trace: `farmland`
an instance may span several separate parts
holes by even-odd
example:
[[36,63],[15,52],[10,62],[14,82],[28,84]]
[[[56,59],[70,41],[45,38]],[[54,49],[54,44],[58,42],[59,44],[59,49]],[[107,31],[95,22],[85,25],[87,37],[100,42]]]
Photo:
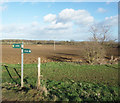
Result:
[[[2,45],[2,97],[3,101],[118,101],[119,99],[118,91],[119,87],[118,82],[118,64],[89,65],[86,62],[83,57],[83,51],[82,51],[84,48],[83,44],[75,45],[56,45],[56,50],[54,50],[54,46],[52,45],[44,45],[40,44],[24,45],[24,48],[28,48],[32,50],[32,54],[24,54],[24,88],[20,87],[21,64],[21,60],[20,49],[14,49],[13,50],[12,45],[8,45],[4,44],[6,45]],[[38,57],[41,57],[41,90],[37,90],[37,62]],[[118,48],[114,47],[116,48],[112,48],[106,49],[108,59],[112,54],[114,57],[118,57]]]
[[100,103],[109,102],[113,103],[120,102],[120,82],[119,78],[120,72],[119,64],[120,60],[120,39],[118,34],[120,34],[119,25],[119,17],[120,3],[116,1],[114,2],[111,0],[103,2],[102,1],[98,2],[86,2],[82,0],[61,1],[53,0],[47,0],[44,2],[37,0],[23,0],[23,2],[18,0],[15,2],[10,2],[10,0],[1,0],[0,5],[0,11],[2,11],[2,25],[0,25],[0,68],[1,72],[0,77],[0,90],[3,92],[0,92],[0,100],[4,103],[9,102],[14,103],[18,102],[22,103],[27,102],[36,102],[40,103],[45,102],[47,103],[52,102],[60,103],[69,102],[77,103],[81,102],[86,103],[90,102],[93,103]]
[[[40,57],[41,57],[42,61],[42,63],[47,62],[65,62],[69,61],[74,62],[83,62],[83,63],[85,62],[83,56],[83,52],[84,46],[82,43],[78,45],[56,45],[56,49],[54,52],[54,48],[53,45],[24,45],[24,48],[28,48],[32,50],[32,53],[30,54],[25,54],[24,57],[24,62],[25,64],[29,64],[33,63],[31,64],[37,63],[37,58]],[[20,49],[14,49],[13,50],[12,45],[3,45],[2,48],[2,62],[4,63],[15,64],[19,64],[21,63],[20,59],[21,57],[20,53],[21,53]],[[107,51],[107,55],[110,57],[112,55],[116,57],[118,57],[118,48],[107,48],[106,51]],[[112,52],[109,52],[110,51]]]
[[[24,48],[28,48],[32,50],[32,53],[30,54],[25,54],[24,57],[24,63],[27,64],[33,63],[37,63],[37,58],[40,57],[42,58],[42,62],[58,61],[64,60],[63,61],[71,60],[74,59],[72,60],[80,59],[80,57],[82,54],[80,56],[79,50],[81,49],[77,47],[79,46],[72,47],[70,46],[63,46],[65,45],[61,46],[61,45],[56,46],[56,50],[54,51],[53,45],[25,45]],[[2,59],[3,63],[17,64],[20,63],[20,49],[13,49],[11,45],[3,45],[2,48],[3,53],[2,56],[3,56]]]

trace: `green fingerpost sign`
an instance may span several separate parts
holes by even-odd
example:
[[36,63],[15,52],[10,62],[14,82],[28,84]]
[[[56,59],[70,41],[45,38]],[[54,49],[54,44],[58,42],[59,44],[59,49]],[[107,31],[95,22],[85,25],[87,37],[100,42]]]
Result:
[[29,49],[23,49],[23,53],[31,53],[31,50]]
[[12,47],[15,48],[21,48],[21,44],[13,44]]
[[31,50],[29,49],[24,49],[24,47],[23,42],[20,44],[13,44],[12,47],[15,48],[21,48],[21,87],[23,87],[23,54],[26,53],[31,53]]

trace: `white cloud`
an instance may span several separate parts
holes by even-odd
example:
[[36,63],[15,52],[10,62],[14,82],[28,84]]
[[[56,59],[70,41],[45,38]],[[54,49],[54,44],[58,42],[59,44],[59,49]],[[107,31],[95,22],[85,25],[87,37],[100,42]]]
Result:
[[107,11],[103,8],[98,8],[98,10],[97,11],[101,13],[105,13]]
[[[44,21],[44,24],[36,21],[34,21],[29,24],[19,24],[3,25],[2,31],[3,35],[2,37],[5,38],[23,38],[40,39],[53,39],[53,37],[57,37],[55,38],[61,40],[79,39],[77,40],[82,39],[83,34],[86,34],[83,32],[87,31],[87,25],[92,23],[94,22],[94,18],[85,10],[80,10],[68,9],[64,9],[57,15],[53,14],[49,14],[43,17]],[[86,38],[87,38],[87,36],[83,37]]]
[[94,17],[90,15],[88,11],[84,10],[79,10],[70,9],[66,9],[62,10],[58,15],[51,14],[47,14],[49,15],[44,16],[44,20],[45,22],[49,22],[50,24],[49,23],[47,28],[50,30],[57,29],[61,29],[72,28],[73,25],[75,24],[75,25],[77,24],[79,26],[87,26],[93,23],[94,21]]
[[118,15],[114,16],[108,17],[105,18],[105,23],[108,24],[112,25],[113,26],[118,26]]
[[[33,26],[34,22],[33,22],[29,24],[16,24],[2,25],[2,30],[1,28],[0,32],[2,32],[2,38],[5,39],[9,39],[7,38],[12,39],[45,39],[47,40],[54,39],[55,36],[57,38],[55,39],[62,40],[68,40],[72,38],[73,38],[72,35],[74,31],[73,28],[72,28],[70,23],[65,23],[67,24],[60,23],[49,25],[43,25],[38,22],[38,24]],[[77,33],[76,34],[77,36]]]
[[104,26],[110,27],[110,30],[108,35],[112,36],[112,38],[118,38],[118,15],[114,15],[116,16],[105,17],[105,19],[103,21],[97,22],[93,25],[97,26],[98,28],[102,28],[100,27]]
[[65,24],[60,22],[58,23],[51,24],[46,28],[49,30],[59,30],[72,28],[72,23],[65,23]]
[[37,26],[39,23],[37,21],[33,21],[32,24],[32,26]]
[[76,25],[77,28],[82,28],[80,27],[84,28],[82,27],[86,28],[94,22],[94,17],[90,15],[90,13],[88,11],[84,10],[79,10],[69,9],[65,9],[63,10],[59,13],[57,14],[59,15],[49,14],[45,16],[44,15],[44,20],[45,22],[49,22],[49,24],[47,24],[46,29],[50,32],[54,30],[55,32],[55,29],[57,33],[57,30],[61,31],[59,30],[64,31],[65,29],[68,30],[72,30],[72,28]]
[[56,18],[56,15],[52,14],[47,14],[49,15],[44,16],[44,21],[47,22],[55,22]]
[[88,11],[84,10],[79,10],[69,9],[66,9],[62,10],[59,14],[59,20],[62,22],[72,21],[77,24],[82,25],[87,25],[91,23],[93,23],[94,19],[95,18],[91,16]]
[[[68,9],[64,9],[59,13],[55,15],[56,14],[49,14],[43,17],[44,21],[45,22],[39,22],[35,19],[36,20],[28,24],[15,24],[3,25],[2,29],[0,29],[0,32],[2,32],[2,38],[9,38],[32,39],[55,39],[52,37],[56,37],[56,39],[61,40],[68,40],[72,39],[79,40],[87,40],[88,36],[89,36],[87,31],[89,26],[87,25],[90,25],[94,23],[94,21],[95,21],[93,16],[91,16],[89,12],[85,10],[80,10]],[[105,24],[109,24],[116,25],[117,23],[117,17],[119,16],[112,16],[110,17],[106,17],[104,21],[100,21]]]

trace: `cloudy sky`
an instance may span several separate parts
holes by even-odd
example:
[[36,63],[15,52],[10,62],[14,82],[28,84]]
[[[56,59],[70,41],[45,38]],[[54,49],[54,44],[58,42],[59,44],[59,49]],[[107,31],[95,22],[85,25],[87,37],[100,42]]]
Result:
[[7,3],[1,3],[0,6],[0,12],[2,12],[2,29],[0,26],[0,32],[2,32],[2,39],[17,39],[46,40],[81,40],[79,41],[87,40],[91,35],[88,31],[90,26],[96,24],[112,25],[111,31],[112,30],[111,34],[114,38],[118,38],[118,27],[117,29],[118,23],[118,3],[116,2],[23,2],[9,2]]

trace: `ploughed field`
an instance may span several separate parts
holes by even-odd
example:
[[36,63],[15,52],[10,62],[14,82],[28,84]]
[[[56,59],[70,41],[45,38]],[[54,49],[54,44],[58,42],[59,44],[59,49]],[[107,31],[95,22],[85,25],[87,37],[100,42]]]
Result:
[[[24,45],[24,48],[27,48],[32,50],[32,53],[28,54],[24,54],[24,64],[29,64],[33,63],[31,64],[37,63],[37,58],[40,57],[41,57],[41,59],[42,63],[46,62],[50,62],[54,61],[59,62],[80,62],[84,63],[85,61],[83,57],[83,52],[84,46],[82,45],[56,45],[56,47],[54,51],[54,46],[52,45]],[[20,64],[21,62],[21,50],[19,49],[12,48],[12,45],[2,45],[2,63],[16,64]],[[108,56],[112,55],[117,56],[118,54],[118,52],[117,48],[110,48],[105,50],[109,51],[108,52],[107,54]]]
[[[31,49],[32,53],[28,54],[24,54],[24,88],[20,88],[21,74],[21,50],[19,49],[12,48],[12,45],[3,45],[2,48],[2,100],[5,101],[100,101],[98,102],[105,101],[117,101],[119,100],[119,96],[118,92],[119,88],[118,81],[118,64],[94,65],[89,65],[84,64],[85,62],[83,58],[83,54],[82,50],[84,49],[84,45],[56,45],[56,49],[54,52],[54,48],[53,45],[24,45],[24,48]],[[38,74],[37,61],[38,57],[41,57],[41,89],[37,91],[37,72]],[[117,52],[117,48],[110,48],[105,50],[109,51],[108,52],[107,55],[110,56],[110,55],[117,56],[118,50]],[[66,63],[69,62],[74,62],[83,63],[84,65],[82,65],[74,63]]]

